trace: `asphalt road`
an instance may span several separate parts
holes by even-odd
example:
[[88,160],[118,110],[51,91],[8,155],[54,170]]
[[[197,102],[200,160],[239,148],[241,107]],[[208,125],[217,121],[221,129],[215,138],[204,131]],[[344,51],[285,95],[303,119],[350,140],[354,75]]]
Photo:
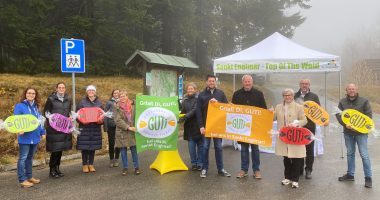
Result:
[[[69,200],[82,199],[175,199],[191,200],[204,199],[210,200],[215,199],[242,199],[294,200],[298,199],[317,200],[363,199],[374,200],[380,199],[380,157],[378,153],[380,149],[380,139],[376,139],[370,135],[369,140],[369,151],[372,163],[373,177],[373,188],[369,189],[364,187],[364,176],[360,157],[357,152],[355,182],[339,182],[337,178],[346,172],[346,158],[341,159],[341,135],[339,126],[332,126],[326,132],[324,140],[325,155],[316,157],[313,174],[313,179],[307,180],[301,177],[300,182],[300,188],[294,189],[288,186],[283,186],[279,183],[283,178],[283,167],[282,158],[271,154],[261,154],[261,171],[263,176],[263,180],[257,180],[252,177],[252,170],[250,176],[244,179],[236,179],[235,175],[240,171],[240,153],[231,147],[224,147],[224,161],[225,169],[230,172],[233,176],[229,178],[217,176],[213,150],[210,150],[210,166],[208,177],[204,179],[199,177],[200,172],[188,171],[178,171],[160,175],[157,171],[149,169],[149,165],[153,162],[158,152],[149,151],[139,154],[140,165],[143,172],[140,176],[135,176],[132,171],[126,176],[121,175],[122,167],[114,168],[108,168],[108,158],[104,156],[98,156],[94,159],[97,172],[84,175],[81,171],[81,160],[70,161],[62,163],[61,170],[67,175],[59,179],[52,179],[48,177],[48,169],[34,169],[34,176],[41,179],[41,184],[26,189],[19,187],[15,171],[0,173],[0,199],[65,199]],[[179,145],[179,151],[182,158],[188,166],[190,161],[186,141],[180,140]]]
[[[158,152],[151,151],[144,152],[139,155],[142,172],[138,177],[131,172],[126,176],[121,175],[121,167],[115,168],[108,168],[108,158],[104,156],[96,157],[95,164],[97,172],[88,174],[82,174],[80,159],[63,163],[61,167],[66,176],[59,179],[52,179],[48,177],[48,169],[34,170],[34,176],[41,179],[41,183],[31,188],[19,188],[15,171],[0,173],[0,199],[132,199],[187,199],[191,200],[200,199],[297,199],[319,200],[326,199],[332,200],[337,199],[379,199],[380,193],[379,171],[380,157],[377,151],[380,141],[370,137],[369,146],[373,170],[374,183],[372,189],[365,188],[361,160],[357,159],[356,181],[346,183],[338,182],[337,177],[346,172],[346,159],[341,159],[340,150],[336,146],[340,139],[339,133],[328,137],[325,141],[325,155],[316,158],[314,168],[313,179],[307,180],[302,177],[300,181],[300,188],[294,189],[288,186],[283,186],[279,183],[283,178],[283,169],[282,158],[271,154],[261,154],[261,162],[262,180],[255,180],[251,175],[244,179],[238,179],[234,177],[240,169],[240,153],[229,147],[224,147],[224,159],[225,169],[232,173],[232,177],[228,178],[217,176],[214,158],[214,152],[210,150],[210,170],[207,178],[203,179],[199,177],[199,172],[189,171],[172,172],[162,175],[156,171],[148,168]],[[180,154],[187,165],[189,161],[186,141],[179,141],[179,148]]]

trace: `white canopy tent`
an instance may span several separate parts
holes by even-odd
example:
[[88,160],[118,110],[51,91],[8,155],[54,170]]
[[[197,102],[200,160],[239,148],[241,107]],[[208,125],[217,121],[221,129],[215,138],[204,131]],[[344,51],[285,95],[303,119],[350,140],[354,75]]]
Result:
[[280,72],[335,72],[341,70],[340,61],[340,57],[335,55],[328,54],[316,51],[302,46],[294,42],[282,35],[276,32],[262,41],[251,47],[231,55],[213,60],[214,62],[213,68],[215,73],[240,74],[265,73]]
[[[341,93],[340,89],[341,87],[341,66],[340,57],[338,56],[321,52],[304,47],[294,42],[277,32],[275,33],[253,46],[231,55],[220,58],[214,60],[213,69],[215,74],[233,74],[234,78],[234,91],[235,89],[235,74],[246,74],[269,73],[306,73],[325,72],[325,108],[326,106],[326,78],[328,72],[339,72],[339,97]],[[343,156],[343,144],[342,146],[342,158]]]

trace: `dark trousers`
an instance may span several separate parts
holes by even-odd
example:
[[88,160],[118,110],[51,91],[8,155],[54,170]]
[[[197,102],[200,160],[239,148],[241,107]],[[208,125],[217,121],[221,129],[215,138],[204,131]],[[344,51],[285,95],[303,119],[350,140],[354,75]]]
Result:
[[[313,141],[308,145],[306,145],[306,157],[304,162],[306,166],[305,167],[305,171],[309,171],[311,172],[313,168],[314,158],[314,141]],[[301,170],[303,170],[302,168],[304,167],[302,167]]]
[[115,135],[116,127],[109,127],[107,131],[109,146],[109,156],[110,160],[117,159],[119,159],[120,152],[120,148],[115,148]]
[[94,162],[95,150],[82,150],[82,164],[85,165],[93,165]]
[[51,152],[49,164],[49,167],[52,168],[59,166],[60,166],[61,159],[62,155],[62,151],[59,151],[55,152]]
[[303,158],[289,158],[284,156],[284,160],[283,161],[285,169],[284,172],[285,178],[294,182],[298,182],[300,175],[300,169],[302,168],[304,160]]

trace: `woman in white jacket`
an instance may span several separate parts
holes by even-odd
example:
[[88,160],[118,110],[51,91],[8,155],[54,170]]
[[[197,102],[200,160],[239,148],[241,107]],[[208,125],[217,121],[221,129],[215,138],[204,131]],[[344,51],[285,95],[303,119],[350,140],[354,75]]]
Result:
[[[284,172],[285,178],[282,182],[283,185],[289,185],[291,182],[293,188],[298,188],[299,186],[298,182],[300,174],[300,171],[303,165],[303,158],[306,157],[306,150],[305,145],[293,145],[287,144],[279,139],[276,141],[275,154],[284,157]],[[282,93],[283,98],[283,102],[277,105],[275,109],[275,120],[277,120],[279,130],[283,127],[301,127],[307,124],[307,119],[305,115],[304,116],[303,106],[298,104],[294,101],[294,91],[291,89],[285,89]]]

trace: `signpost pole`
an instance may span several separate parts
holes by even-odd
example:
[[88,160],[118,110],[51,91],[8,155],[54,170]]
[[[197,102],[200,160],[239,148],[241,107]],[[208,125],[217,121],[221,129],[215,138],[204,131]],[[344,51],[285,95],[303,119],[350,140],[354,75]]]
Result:
[[74,113],[76,110],[76,106],[75,93],[76,95],[75,86],[75,73],[72,73],[72,99],[73,97],[72,104],[72,109]]

